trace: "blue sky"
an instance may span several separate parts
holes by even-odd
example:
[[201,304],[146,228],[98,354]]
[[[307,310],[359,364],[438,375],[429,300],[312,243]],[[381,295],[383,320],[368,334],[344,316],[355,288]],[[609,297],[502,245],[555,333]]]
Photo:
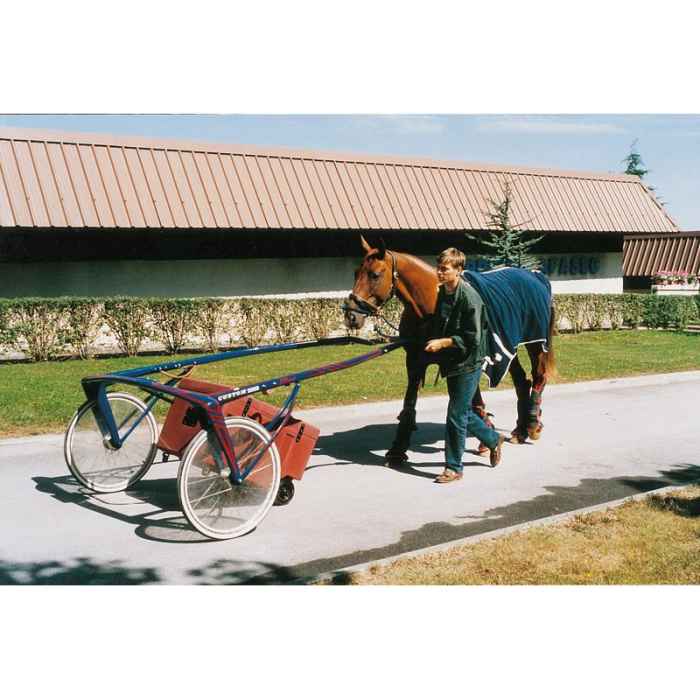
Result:
[[625,169],[622,162],[634,140],[649,172],[644,181],[653,186],[669,213],[683,230],[700,230],[700,115],[510,115],[26,115],[0,116],[0,126],[19,126],[143,136],[154,138],[173,138],[270,146],[282,146],[376,154],[419,156],[501,164],[621,173]]

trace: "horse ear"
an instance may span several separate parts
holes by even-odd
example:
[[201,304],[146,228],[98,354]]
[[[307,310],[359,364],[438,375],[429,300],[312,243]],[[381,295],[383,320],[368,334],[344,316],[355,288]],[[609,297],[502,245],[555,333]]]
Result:
[[378,252],[377,258],[381,260],[385,257],[386,251],[386,245],[383,239],[383,238],[380,237],[379,241]]
[[368,254],[372,249],[362,235],[360,237],[362,246],[365,252],[365,254]]

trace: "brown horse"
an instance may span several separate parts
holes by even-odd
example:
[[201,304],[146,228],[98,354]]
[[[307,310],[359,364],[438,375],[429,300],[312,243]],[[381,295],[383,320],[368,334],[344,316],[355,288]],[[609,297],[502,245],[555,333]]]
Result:
[[[419,387],[425,376],[425,355],[423,351],[428,335],[437,300],[438,281],[435,269],[415,256],[388,250],[382,240],[378,248],[372,248],[361,236],[361,241],[365,256],[355,275],[355,284],[345,306],[345,324],[348,329],[360,330],[368,316],[378,315],[382,306],[395,294],[404,307],[399,326],[399,336],[413,341],[406,348],[406,366],[408,381],[402,410],[398,417],[399,423],[394,441],[386,456],[387,464],[398,465],[406,461],[412,431],[416,430],[416,405]],[[536,441],[542,433],[541,410],[542,393],[548,377],[553,375],[555,367],[552,339],[555,319],[550,297],[547,343],[525,341],[532,367],[532,380],[529,381],[516,353],[508,368],[516,390],[518,415],[516,425],[511,434],[511,442],[524,443],[528,437]],[[479,388],[477,388],[472,403],[472,409],[492,426]],[[479,445],[479,452],[489,451],[485,445]]]

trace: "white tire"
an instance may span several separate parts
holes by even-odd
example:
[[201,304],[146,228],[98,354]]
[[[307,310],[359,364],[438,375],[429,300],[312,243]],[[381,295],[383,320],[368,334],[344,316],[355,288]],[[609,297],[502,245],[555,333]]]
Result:
[[[148,412],[128,436],[121,448],[115,450],[100,429],[94,414],[95,400],[82,405],[73,417],[65,433],[64,446],[64,456],[69,470],[81,485],[98,493],[110,493],[125,490],[141,479],[151,466],[157,452],[158,427],[152,412]],[[106,395],[121,435],[126,434],[147,408],[143,401],[127,393],[113,392]]]
[[211,446],[206,431],[202,430],[191,442],[183,456],[178,475],[178,492],[183,513],[191,525],[202,534],[210,538],[223,540],[240,536],[253,530],[266,516],[276,497],[279,489],[281,471],[279,454],[275,445],[270,443],[270,433],[256,421],[242,417],[230,417],[225,421],[233,446],[239,469],[243,472],[257,459],[250,473],[241,484],[234,483],[226,473],[221,473],[212,450],[220,451],[218,444]]

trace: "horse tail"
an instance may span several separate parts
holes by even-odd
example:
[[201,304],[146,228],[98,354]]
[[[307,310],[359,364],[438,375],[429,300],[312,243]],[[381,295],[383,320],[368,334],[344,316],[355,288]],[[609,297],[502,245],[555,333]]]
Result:
[[557,377],[556,359],[553,342],[553,337],[556,333],[556,313],[553,303],[550,307],[550,319],[548,327],[546,346],[548,351],[540,353],[540,373],[548,378]]

